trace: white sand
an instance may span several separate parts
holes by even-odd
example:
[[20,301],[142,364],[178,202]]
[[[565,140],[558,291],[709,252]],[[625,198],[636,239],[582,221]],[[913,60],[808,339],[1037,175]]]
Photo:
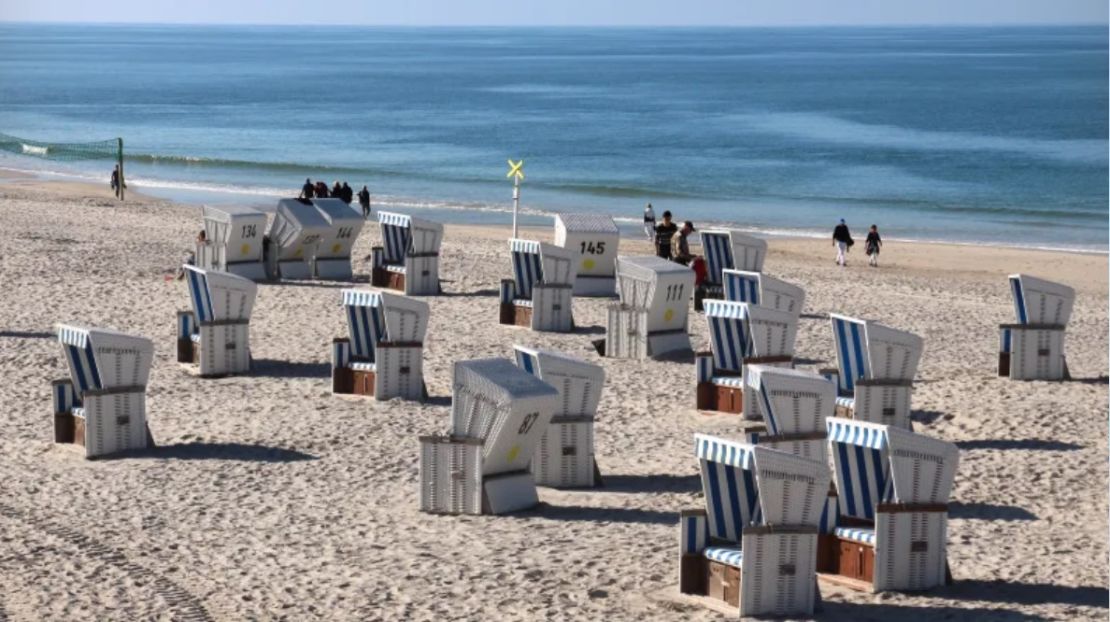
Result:
[[[576,335],[541,334],[498,326],[496,286],[509,271],[503,231],[448,226],[443,258],[446,296],[427,299],[433,310],[424,370],[433,403],[384,402],[331,396],[328,363],[330,339],[345,333],[337,283],[262,285],[252,321],[252,345],[258,371],[249,377],[199,381],[174,363],[174,311],[188,306],[185,284],[166,280],[201,225],[197,208],[139,199],[117,205],[105,189],[14,180],[0,187],[0,280],[4,297],[0,309],[0,401],[7,405],[0,436],[0,620],[203,619],[201,608],[212,619],[454,619],[709,620],[720,614],[665,600],[677,588],[677,512],[701,502],[691,436],[699,430],[727,435],[739,428],[735,417],[697,414],[692,364],[599,360],[588,341],[602,337],[604,300],[575,300]],[[867,269],[860,254],[845,271],[833,266],[831,249],[816,241],[772,240],[767,272],[805,286],[809,298],[798,336],[798,355],[822,365],[834,361],[829,324],[816,316],[832,311],[868,317],[922,334],[927,342],[914,397],[918,431],[958,442],[962,449],[949,530],[949,557],[957,585],[924,594],[864,595],[823,585],[825,619],[1105,619],[1107,615],[1107,257],[920,244],[888,244],[880,270]],[[609,376],[596,427],[598,459],[608,486],[596,491],[541,490],[542,507],[513,517],[428,516],[417,511],[417,435],[446,431],[450,365],[457,359],[509,355],[514,342],[555,348],[602,362]],[[113,327],[150,336],[157,346],[148,395],[150,426],[160,448],[146,457],[84,462],[70,448],[52,445],[49,381],[66,375],[52,328],[61,321]],[[1017,382],[996,378],[997,325],[1013,315],[1005,275],[1018,269],[1069,282],[1079,291],[1067,343],[1072,383]],[[357,244],[356,272],[367,274],[369,248],[378,241],[377,228],[369,225]],[[707,345],[704,321],[692,314],[695,348]],[[624,252],[646,251],[646,245],[625,243]]]

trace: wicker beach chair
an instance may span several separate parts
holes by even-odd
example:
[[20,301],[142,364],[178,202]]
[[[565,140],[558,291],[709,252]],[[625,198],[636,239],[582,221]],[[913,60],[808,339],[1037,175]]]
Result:
[[278,203],[268,234],[269,244],[267,251],[267,274],[272,278],[292,279],[297,280],[311,279],[314,274],[312,261],[316,254],[319,243],[331,233],[332,226],[312,201],[295,199],[281,199]]
[[1017,323],[1000,324],[1000,334],[999,375],[1019,380],[1060,380],[1069,378],[1065,354],[1065,331],[1074,305],[1075,293],[1073,289],[1065,285],[1022,274],[1009,275]]
[[537,485],[560,488],[590,487],[601,485],[601,475],[595,459],[594,444],[594,423],[604,384],[605,374],[601,366],[558,352],[515,345],[514,350],[518,367],[556,388],[560,396],[559,406],[555,410],[549,425],[540,440],[531,468]]
[[202,209],[206,242],[196,244],[196,265],[202,268],[232,273],[254,281],[262,281],[267,279],[263,255],[263,240],[267,219],[265,214],[251,208],[236,206],[224,206],[216,207],[206,206]]
[[655,256],[637,256],[633,257],[619,257],[617,261],[617,283],[620,301],[607,306],[607,330],[604,342],[604,355],[610,357],[643,359],[692,352],[688,331],[689,300],[695,279],[694,271],[684,266]]
[[876,322],[830,314],[838,364],[837,368],[823,369],[819,371],[838,385],[837,416],[911,429],[911,400],[914,378],[923,350],[923,339],[912,333],[886,327]]
[[560,213],[555,215],[555,228],[554,243],[571,253],[576,263],[576,276],[572,295],[587,297],[612,297],[616,295],[615,279],[620,233],[612,217],[603,214],[589,213]]
[[735,608],[739,616],[810,616],[818,596],[815,575],[821,513],[830,483],[827,464],[764,447],[699,434],[695,436],[696,454],[700,462],[705,509],[683,511],[680,516],[680,593],[704,597]]
[[216,377],[249,372],[251,363],[249,328],[250,319],[258,287],[253,281],[231,273],[208,270],[186,265],[184,269],[192,310],[177,312],[177,362],[196,366],[200,377]]
[[353,277],[351,255],[353,247],[363,227],[365,220],[360,211],[337,198],[313,199],[313,204],[328,224],[328,228],[316,245],[312,263],[315,277],[321,279],[350,281]]
[[924,590],[950,582],[946,554],[947,505],[958,462],[958,448],[951,443],[913,433],[901,428],[839,418],[830,418],[826,421],[838,495],[838,514],[834,533],[822,536],[818,567],[821,578],[865,591]]
[[439,258],[444,230],[441,224],[399,213],[379,212],[378,216],[383,246],[372,248],[372,285],[392,289],[408,295],[428,296],[441,294],[439,275]]
[[509,240],[513,278],[502,280],[500,290],[500,323],[527,327],[537,331],[570,332],[573,328],[572,302],[576,271],[574,257],[569,250],[541,242],[513,238]]
[[[739,414],[744,412],[744,372],[747,365],[757,364],[792,367],[795,341],[798,323],[794,314],[757,305],[719,300],[706,300],[705,305],[705,316],[708,325],[711,351],[695,353],[695,370],[697,382],[697,409]],[[746,414],[748,419],[759,420],[759,413]]]
[[800,287],[779,279],[757,272],[726,269],[723,273],[723,300],[749,303],[791,313],[797,317],[801,314],[805,299],[805,291]]
[[694,306],[697,311],[703,310],[702,302],[705,299],[719,299],[723,297],[724,270],[740,270],[754,272],[762,272],[767,249],[766,241],[734,230],[722,229],[711,229],[700,232],[702,252],[706,262],[707,272],[704,282],[700,284],[694,294]]
[[456,362],[453,369],[452,429],[449,435],[419,437],[421,449],[419,472],[421,510],[426,512],[456,514],[501,514],[530,508],[538,503],[535,482],[529,468],[538,445],[559,402],[559,392],[553,387],[505,359],[484,359]]
[[153,357],[153,343],[148,339],[111,330],[67,325],[58,325],[58,336],[69,370],[69,378],[53,381],[52,386],[55,442],[81,446],[87,459],[130,450],[143,449],[154,445],[146,420],[146,388]]
[[427,397],[423,377],[423,346],[429,320],[429,308],[426,302],[382,291],[355,289],[342,290],[342,301],[348,325],[348,337],[333,339],[331,368],[333,392],[339,394],[371,395],[378,401],[399,398],[421,402]]

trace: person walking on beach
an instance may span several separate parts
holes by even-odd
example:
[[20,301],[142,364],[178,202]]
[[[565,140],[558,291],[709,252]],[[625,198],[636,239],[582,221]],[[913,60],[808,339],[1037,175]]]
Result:
[[697,230],[691,221],[685,221],[683,227],[679,230],[675,245],[676,249],[674,261],[683,265],[689,265],[693,257],[690,251],[689,242],[689,235]]
[[315,191],[314,186],[310,178],[306,178],[306,181],[303,186],[300,194],[299,199],[304,199],[309,200],[315,197]]
[[364,219],[369,219],[371,213],[370,198],[370,194],[366,185],[365,184],[358,194],[359,202],[363,213]]
[[847,254],[848,250],[854,243],[844,219],[842,218],[834,229],[833,236],[833,243],[837,250],[837,264],[846,268]]
[[866,253],[869,257],[869,267],[878,267],[878,258],[882,244],[882,241],[877,229],[876,225],[872,224],[866,238],[865,245],[865,249]]
[[655,226],[655,239],[656,253],[659,257],[670,260],[672,257],[672,238],[678,230],[677,226],[672,220],[672,215],[670,211],[664,211],[663,216],[663,222]]
[[120,176],[120,168],[118,164],[115,166],[111,175],[110,184],[114,193],[117,198],[121,198],[122,190],[127,185],[123,184],[121,189]]
[[644,230],[649,241],[654,241],[656,222],[656,218],[651,204],[649,202],[645,208],[643,216],[644,226]]

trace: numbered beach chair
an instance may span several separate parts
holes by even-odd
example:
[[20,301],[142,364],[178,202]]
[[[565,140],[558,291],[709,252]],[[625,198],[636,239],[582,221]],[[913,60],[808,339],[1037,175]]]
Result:
[[723,273],[724,300],[735,302],[745,302],[791,313],[796,317],[800,316],[805,301],[805,291],[800,287],[779,279],[757,272],[725,269]]
[[816,574],[819,523],[830,483],[827,464],[764,447],[698,434],[695,438],[706,508],[684,511],[680,514],[680,593],[705,597],[734,608],[740,616],[810,617],[818,597]]
[[[706,300],[705,315],[709,331],[710,351],[695,353],[695,370],[697,382],[697,406],[699,410],[739,414],[744,412],[744,373],[747,365],[760,364],[792,368],[794,348],[797,331],[797,317],[791,313],[757,305],[719,300]],[[759,413],[749,413],[747,418],[759,420]]]
[[531,240],[511,239],[509,243],[513,278],[502,280],[500,290],[500,324],[529,327],[537,331],[566,332],[573,330],[572,302],[576,271],[571,251],[556,246]]
[[514,350],[518,367],[551,385],[559,392],[560,400],[548,427],[543,434],[533,459],[531,469],[537,485],[560,488],[591,487],[601,484],[601,475],[595,459],[594,444],[594,424],[606,374],[601,366],[558,352],[515,345]]
[[619,257],[617,261],[617,282],[620,301],[607,306],[607,329],[604,345],[604,355],[610,357],[643,359],[692,352],[688,329],[689,300],[696,276],[691,269],[655,256],[632,257]]
[[251,363],[249,329],[250,318],[258,287],[253,281],[230,273],[208,270],[186,265],[184,269],[192,311],[177,311],[177,362],[196,366],[200,377],[216,377],[249,372]]
[[863,591],[924,590],[950,582],[946,554],[947,505],[958,463],[958,448],[951,443],[913,433],[901,428],[839,418],[830,418],[826,421],[837,489],[839,514],[834,534],[822,537],[821,578]]
[[835,382],[838,387],[836,416],[911,429],[911,402],[913,382],[923,349],[923,338],[909,332],[893,329],[877,323],[830,313],[838,365],[837,369],[824,369],[819,372]]
[[555,228],[554,243],[572,254],[576,263],[576,275],[573,292],[574,296],[595,297],[613,297],[616,293],[615,280],[617,255],[620,237],[619,230],[611,217],[603,214],[585,213],[561,213],[555,215]]
[[450,435],[419,437],[421,449],[419,472],[421,511],[434,513],[467,514],[501,514],[530,508],[539,503],[535,483],[529,468],[538,445],[559,402],[559,391],[505,359],[483,359],[455,363],[453,370],[452,428]]
[[702,311],[702,299],[719,299],[723,297],[724,270],[739,270],[755,272],[762,272],[767,249],[766,241],[734,230],[722,229],[711,229],[700,232],[702,252],[706,262],[707,273],[704,282],[699,285],[694,295],[695,310]]
[[441,291],[439,276],[439,256],[444,232],[442,224],[398,213],[378,212],[378,218],[383,246],[372,248],[372,261],[373,265],[372,282],[374,286],[397,290],[407,295],[438,295]]
[[250,208],[238,206],[224,206],[218,207],[204,206],[203,211],[204,228],[207,242],[196,244],[196,265],[201,268],[231,273],[255,281],[262,281],[267,278],[263,256],[263,237],[266,228],[267,218],[265,214]]
[[316,245],[313,260],[314,276],[319,279],[338,280],[351,280],[353,276],[351,256],[352,249],[365,222],[362,213],[338,198],[314,199],[313,204],[327,223],[328,228]]
[[269,241],[267,260],[267,271],[271,278],[294,279],[311,279],[314,274],[312,262],[316,254],[318,244],[331,232],[331,225],[311,201],[295,199],[284,199],[279,201],[268,235]]
[[55,442],[80,445],[86,458],[94,458],[131,450],[145,449],[154,445],[146,420],[146,388],[153,357],[153,344],[149,339],[112,330],[65,325],[58,325],[58,337],[69,368],[69,378],[53,381],[52,386]]
[[1065,331],[1074,305],[1075,293],[1073,289],[1065,285],[1022,274],[1009,275],[1017,323],[1000,324],[999,375],[1019,380],[1060,380],[1069,378],[1065,355]]
[[348,325],[348,338],[334,338],[332,346],[332,372],[333,392],[341,394],[371,395],[378,401],[396,398],[418,401],[426,399],[426,391],[423,379],[423,344],[429,320],[429,308],[426,302],[382,291],[347,289],[342,291],[342,301]]

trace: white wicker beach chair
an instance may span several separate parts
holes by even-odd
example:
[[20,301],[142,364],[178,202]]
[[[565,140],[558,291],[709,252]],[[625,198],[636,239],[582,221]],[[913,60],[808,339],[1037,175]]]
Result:
[[505,359],[483,359],[454,363],[453,375],[452,429],[450,435],[420,437],[421,453],[419,471],[421,510],[425,512],[459,514],[500,514],[526,509],[539,503],[535,483],[529,468],[536,449],[559,402],[559,391]]
[[764,447],[699,434],[695,436],[696,453],[700,463],[706,509],[683,511],[680,516],[680,590],[683,594],[707,597],[736,608],[739,616],[811,616],[817,598],[816,567],[820,519],[830,483],[827,464]]
[[691,352],[688,330],[689,301],[696,277],[691,269],[655,256],[632,257],[619,257],[617,261],[617,280],[620,302],[607,305],[607,327],[604,354],[610,357],[644,359]]
[[757,272],[726,269],[723,273],[724,300],[754,304],[791,313],[797,317],[801,314],[805,298],[805,291],[800,287],[779,279]]
[[818,570],[823,578],[864,591],[907,590],[925,590],[950,581],[946,559],[947,506],[958,462],[958,449],[954,444],[910,432],[900,428],[840,418],[830,418],[826,421],[838,495],[837,527],[832,535],[823,536]]
[[836,386],[826,378],[813,372],[759,364],[745,365],[744,386],[744,412],[751,418],[760,417],[764,423],[764,430],[753,432],[753,442],[799,456],[826,462],[827,431],[824,421],[835,413]]
[[195,365],[201,377],[216,377],[249,372],[251,363],[249,328],[250,319],[258,287],[253,281],[231,273],[208,270],[186,265],[184,270],[192,311],[177,311],[177,362]]
[[378,220],[384,246],[372,248],[373,275],[372,282],[374,286],[398,290],[407,295],[438,295],[441,291],[439,276],[439,258],[444,230],[442,224],[398,213],[378,212]]
[[536,484],[558,488],[591,487],[601,484],[601,475],[595,459],[594,444],[594,425],[605,377],[604,370],[601,366],[558,352],[515,345],[516,364],[522,369],[556,388],[560,395],[560,401],[546,430],[540,440],[531,468]]
[[575,261],[571,252],[557,246],[530,240],[510,239],[509,244],[513,274],[513,279],[502,279],[500,290],[500,323],[527,327],[539,331],[566,332],[573,330],[572,300],[576,273]]
[[333,392],[341,394],[372,395],[376,400],[388,400],[397,397],[421,402],[427,397],[423,377],[423,346],[429,320],[429,308],[426,302],[382,291],[354,289],[342,290],[342,300],[348,324],[349,337],[334,339],[332,345],[332,369]]
[[196,266],[206,269],[227,272],[255,281],[262,281],[267,278],[263,256],[263,240],[267,219],[265,214],[251,208],[236,206],[224,206],[218,207],[204,206],[203,211],[204,228],[207,242],[196,244]]
[[[794,348],[798,322],[794,314],[757,305],[719,300],[705,300],[705,315],[709,330],[711,351],[695,353],[695,370],[697,382],[697,409],[737,414],[744,412],[744,371],[747,365],[757,364],[792,367]],[[746,414],[748,419],[759,420],[759,413]]]
[[269,243],[267,259],[267,272],[272,278],[295,279],[311,279],[314,273],[312,263],[320,241],[329,235],[332,226],[311,201],[304,201],[297,199],[281,199],[278,203],[274,218],[268,233]]
[[724,270],[739,270],[755,272],[762,272],[767,249],[766,241],[734,230],[722,229],[710,229],[699,232],[703,252],[706,263],[707,273],[704,282],[698,286],[694,296],[695,310],[702,311],[702,299],[718,299],[723,298]]
[[313,204],[329,226],[316,245],[312,263],[315,277],[320,279],[337,280],[351,280],[353,276],[351,256],[352,250],[365,222],[359,208],[353,208],[342,200],[335,198],[313,199]]
[[146,420],[146,388],[153,357],[153,343],[148,339],[111,330],[64,325],[58,325],[58,335],[69,369],[69,378],[52,382],[55,439],[56,443],[71,443],[82,447],[87,459],[130,450],[143,449],[154,445]]
[[1000,325],[999,375],[1021,380],[1059,380],[1069,378],[1065,354],[1065,331],[1074,305],[1075,293],[1073,289],[1065,285],[1022,274],[1009,275],[1015,311],[1016,323]]
[[574,296],[595,297],[613,297],[616,293],[615,283],[616,263],[620,238],[619,230],[611,216],[595,213],[561,213],[555,215],[555,244],[569,251],[575,259],[577,272],[573,290]]
[[838,365],[836,369],[824,369],[820,372],[838,385],[837,416],[911,429],[911,400],[914,378],[923,350],[923,339],[912,333],[890,328],[877,323],[830,313]]

